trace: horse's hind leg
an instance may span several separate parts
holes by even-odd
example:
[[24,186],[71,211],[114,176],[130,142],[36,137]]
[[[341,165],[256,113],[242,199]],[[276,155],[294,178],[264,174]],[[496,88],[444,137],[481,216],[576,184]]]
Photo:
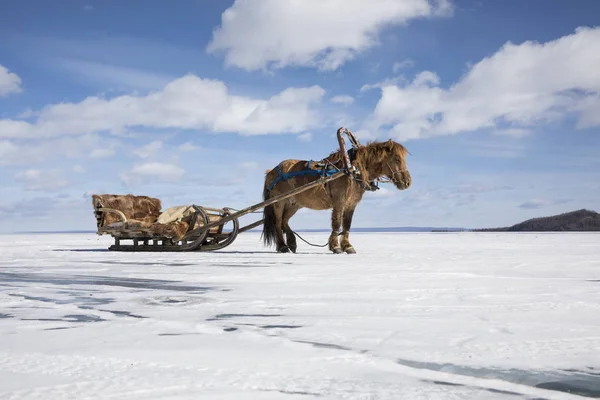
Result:
[[350,229],[351,227],[353,216],[355,210],[355,206],[347,206],[344,210],[343,215],[342,228],[341,249],[345,252],[349,254],[355,254],[356,252],[349,240]]
[[342,223],[343,205],[334,205],[332,212],[331,220],[332,226],[332,230],[331,234],[329,238],[329,248],[333,253],[338,254],[342,253],[342,250],[340,246],[338,237],[340,228]]
[[282,229],[283,225],[284,203],[280,202],[274,204],[275,221],[276,244],[277,252],[285,253],[290,251],[285,242]]
[[289,221],[294,214],[298,211],[300,207],[293,205],[289,204],[285,206],[283,214],[283,229],[286,235],[286,242],[289,249],[295,254],[297,249],[297,244],[295,235],[289,225]]

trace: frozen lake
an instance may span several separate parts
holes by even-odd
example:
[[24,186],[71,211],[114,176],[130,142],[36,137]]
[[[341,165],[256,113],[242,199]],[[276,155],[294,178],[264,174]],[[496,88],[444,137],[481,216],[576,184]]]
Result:
[[[358,255],[334,255],[322,248],[312,248],[299,241],[299,254],[277,254],[261,245],[257,233],[243,233],[229,248],[213,253],[122,253],[106,251],[113,239],[89,234],[0,235],[0,399],[305,399],[573,399],[600,397],[600,234],[416,233],[356,233],[351,236]],[[327,234],[307,232],[305,239],[324,244]]]

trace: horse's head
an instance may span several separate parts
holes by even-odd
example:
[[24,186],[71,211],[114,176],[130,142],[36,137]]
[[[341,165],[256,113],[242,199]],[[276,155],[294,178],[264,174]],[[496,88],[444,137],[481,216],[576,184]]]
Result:
[[372,179],[384,176],[390,179],[399,190],[404,190],[410,187],[412,180],[406,164],[407,149],[402,145],[391,140],[384,142],[378,142],[369,144],[359,148],[361,169],[368,171],[368,179]]
[[389,139],[386,143],[387,147],[389,150],[386,159],[383,163],[383,174],[390,179],[399,190],[404,190],[409,188],[412,182],[411,176],[408,170],[406,162],[406,157],[408,153],[407,149],[402,145]]

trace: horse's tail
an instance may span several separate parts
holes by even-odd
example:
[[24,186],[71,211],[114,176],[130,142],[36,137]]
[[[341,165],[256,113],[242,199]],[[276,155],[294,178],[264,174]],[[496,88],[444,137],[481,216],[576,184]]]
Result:
[[[263,227],[262,238],[265,245],[269,246],[276,241],[276,221],[274,209],[274,205],[269,205],[263,208],[263,220],[264,218]],[[270,198],[270,192],[268,188],[268,175],[269,169],[265,177],[265,181],[263,193],[263,200],[265,201]]]

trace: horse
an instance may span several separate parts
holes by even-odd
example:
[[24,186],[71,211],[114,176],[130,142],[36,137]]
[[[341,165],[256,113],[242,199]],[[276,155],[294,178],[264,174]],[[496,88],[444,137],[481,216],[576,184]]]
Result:
[[[366,191],[371,189],[370,182],[384,177],[389,179],[399,191],[410,188],[412,180],[406,164],[407,149],[401,144],[391,140],[381,142],[372,142],[353,149],[354,155],[351,165],[357,168],[360,173],[359,180],[347,174],[343,177],[330,181],[265,207],[263,211],[263,227],[262,238],[265,246],[271,246],[274,242],[278,253],[296,252],[297,246],[295,235],[289,225],[289,220],[300,208],[308,208],[314,210],[323,210],[332,209],[331,218],[331,232],[328,242],[328,249],[335,254],[347,253],[354,255],[356,251],[348,239],[355,209]],[[274,168],[266,171],[264,184],[263,197],[265,201],[272,197],[288,192],[296,188],[319,179],[318,170],[324,164],[341,170],[345,156],[341,149],[318,162],[304,160],[288,159],[281,162]],[[282,173],[295,175],[290,179],[281,179]],[[317,173],[306,173],[310,170]],[[340,243],[340,228],[342,228]]]

